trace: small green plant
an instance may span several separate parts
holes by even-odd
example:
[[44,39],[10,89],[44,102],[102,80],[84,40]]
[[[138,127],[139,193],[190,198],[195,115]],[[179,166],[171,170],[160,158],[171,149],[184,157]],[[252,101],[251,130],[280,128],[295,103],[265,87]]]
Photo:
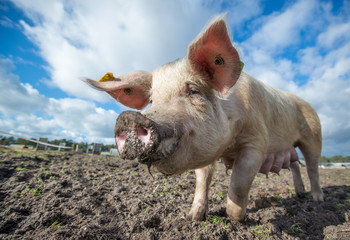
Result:
[[70,167],[70,165],[65,165],[65,167],[64,165],[62,169],[66,169]]
[[28,194],[30,194],[36,196],[40,196],[42,192],[43,187],[43,183],[42,182],[39,186],[33,189],[31,189],[27,184],[25,191],[22,191],[21,195],[24,196]]
[[56,230],[60,228],[61,228],[61,223],[57,220],[53,223],[52,224],[50,227],[52,229]]
[[220,219],[216,216],[212,215],[210,215],[208,216],[209,220],[208,221],[213,224],[220,225],[224,228],[222,229],[228,229],[228,225],[226,221]]
[[346,199],[344,203],[344,204],[349,206],[350,204],[350,198],[348,199]]
[[16,170],[17,171],[21,171],[25,169],[21,167],[16,167],[15,171]]
[[188,186],[180,180],[177,184],[182,188],[186,188]]
[[339,203],[335,205],[335,209],[338,210],[345,206],[345,204]]
[[260,239],[268,239],[270,234],[272,233],[272,228],[271,226],[259,225],[257,226],[253,228],[252,227],[253,235],[256,237]]
[[50,161],[49,157],[47,155],[43,155],[42,157],[41,155],[41,159],[44,161]]
[[202,220],[201,225],[204,229],[204,232],[207,236],[208,232],[208,225],[207,221],[203,221]]
[[350,199],[347,199],[343,202],[345,203],[339,203],[335,205],[336,210],[338,210],[344,207],[345,206],[349,206],[350,204]]
[[273,197],[274,201],[275,199],[279,205],[282,205],[283,203],[282,197],[278,196],[280,195],[275,194]]
[[223,200],[224,198],[224,196],[222,192],[218,192],[217,194],[212,196],[210,200],[211,200],[212,203],[214,203],[218,200]]
[[287,187],[289,192],[294,192],[294,187],[290,186]]
[[296,215],[289,212],[287,212],[286,215],[288,218],[294,217]]
[[292,231],[298,233],[296,232],[303,233],[304,233],[304,231],[301,227],[300,225],[302,224],[298,222],[296,223],[294,223],[291,227]]
[[224,198],[224,196],[222,192],[218,192],[218,194],[217,195],[219,199],[223,200]]
[[34,196],[40,196],[41,194],[41,187],[37,187],[39,188],[36,188],[30,191]]

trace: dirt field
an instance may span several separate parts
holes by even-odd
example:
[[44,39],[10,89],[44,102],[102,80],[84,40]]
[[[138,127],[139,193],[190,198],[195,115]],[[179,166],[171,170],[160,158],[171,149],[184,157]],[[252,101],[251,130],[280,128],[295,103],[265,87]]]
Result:
[[[262,173],[256,177],[251,190],[247,218],[242,224],[232,221],[226,216],[225,208],[229,176],[225,175],[224,165],[218,162],[215,176],[211,184],[209,214],[207,221],[197,222],[186,221],[185,217],[190,208],[194,193],[195,177],[192,170],[178,177],[165,177],[160,174],[155,174],[153,179],[145,167],[134,161],[124,161],[116,157],[54,152],[16,151],[0,148],[0,239],[168,239],[340,239],[350,239],[350,170],[320,170],[322,187],[325,194],[325,202],[313,203],[309,193],[303,198],[296,198],[292,184],[291,172],[285,170],[279,175],[271,174],[268,180]],[[304,168],[302,168],[304,182],[309,192],[309,184]]]

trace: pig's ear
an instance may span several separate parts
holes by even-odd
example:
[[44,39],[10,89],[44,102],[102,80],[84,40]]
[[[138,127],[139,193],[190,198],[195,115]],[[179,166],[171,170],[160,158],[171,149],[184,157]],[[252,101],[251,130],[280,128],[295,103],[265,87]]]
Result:
[[84,80],[91,86],[99,90],[105,91],[109,94],[115,99],[122,104],[128,107],[140,110],[144,108],[149,102],[149,91],[151,87],[152,79],[152,74],[147,72],[139,71],[135,71],[110,80],[100,82],[89,79]]
[[226,22],[222,17],[213,21],[209,26],[199,37],[190,44],[188,49],[187,58],[192,69],[197,73],[204,77],[209,79],[212,87],[223,95],[235,84],[239,77],[241,72],[241,62],[237,51],[232,45],[227,29]]

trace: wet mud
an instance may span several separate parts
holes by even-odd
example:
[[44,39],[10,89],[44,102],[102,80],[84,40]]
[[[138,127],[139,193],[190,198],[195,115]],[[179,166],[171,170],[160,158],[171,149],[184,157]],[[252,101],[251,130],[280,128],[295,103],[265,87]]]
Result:
[[[320,169],[321,186],[325,194],[325,202],[314,203],[309,192],[302,198],[296,197],[293,186],[291,172],[284,170],[278,175],[270,174],[268,180],[262,173],[257,176],[251,189],[246,219],[241,224],[232,220],[225,214],[225,207],[229,181],[224,164],[218,162],[209,195],[209,216],[205,221],[195,222],[186,220],[186,214],[190,211],[195,185],[194,171],[189,171],[177,177],[166,177],[161,174],[153,173],[154,178],[149,174],[146,166],[134,161],[124,161],[117,157],[80,154],[67,152],[17,151],[0,147],[0,239],[153,239],[306,239],[350,239],[350,170],[342,169]],[[302,175],[307,191],[311,190],[305,170],[302,166]]]

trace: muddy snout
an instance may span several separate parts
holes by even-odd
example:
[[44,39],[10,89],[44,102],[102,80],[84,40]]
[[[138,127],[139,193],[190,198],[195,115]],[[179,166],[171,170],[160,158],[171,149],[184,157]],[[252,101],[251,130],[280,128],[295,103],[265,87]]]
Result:
[[159,144],[160,138],[157,128],[156,124],[151,120],[146,117],[139,112],[131,111],[126,111],[119,115],[117,119],[115,127],[115,136],[117,147],[121,157],[124,159],[138,159],[141,163],[145,163],[150,162],[155,160],[155,153],[157,148]]

